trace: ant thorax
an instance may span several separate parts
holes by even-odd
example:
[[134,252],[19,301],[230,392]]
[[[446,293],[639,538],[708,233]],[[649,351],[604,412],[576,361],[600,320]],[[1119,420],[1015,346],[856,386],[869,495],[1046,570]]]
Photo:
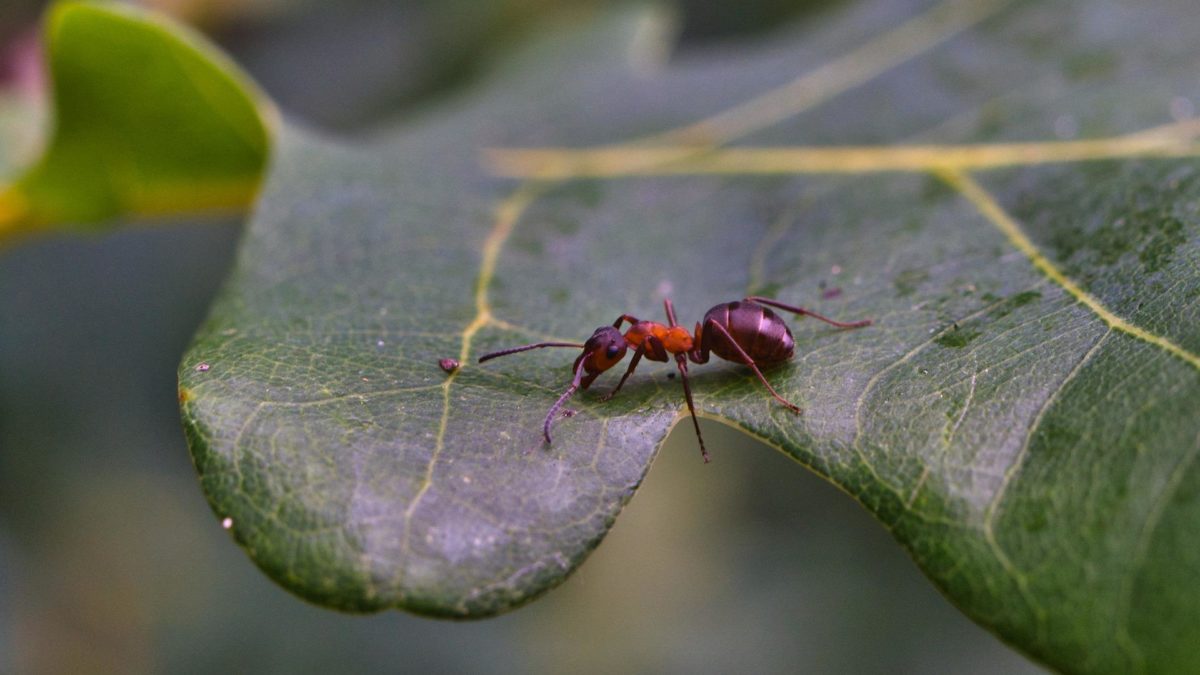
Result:
[[[627,342],[634,348],[640,347],[648,337],[654,337],[661,343],[666,352],[673,354],[687,353],[693,349],[694,343],[693,336],[682,326],[667,326],[661,323],[646,321],[640,321],[629,328],[624,337]],[[647,345],[647,350],[649,353],[651,345]]]

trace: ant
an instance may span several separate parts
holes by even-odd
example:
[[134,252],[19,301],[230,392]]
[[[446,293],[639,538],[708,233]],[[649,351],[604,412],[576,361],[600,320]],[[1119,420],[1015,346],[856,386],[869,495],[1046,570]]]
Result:
[[[550,429],[553,419],[564,404],[579,388],[587,389],[598,376],[621,361],[630,347],[634,349],[632,361],[614,389],[601,398],[604,402],[616,395],[643,357],[653,361],[666,362],[673,356],[680,374],[687,404],[699,442],[704,463],[710,462],[700,431],[688,378],[688,361],[698,364],[707,363],[712,355],[749,366],[764,386],[776,400],[795,413],[801,413],[801,408],[782,397],[768,382],[759,367],[776,365],[790,360],[794,353],[794,339],[787,325],[770,307],[813,317],[836,327],[846,329],[863,327],[872,324],[870,319],[851,323],[836,321],[806,309],[758,296],[751,296],[738,301],[719,304],[709,309],[692,333],[677,323],[672,302],[668,298],[664,303],[668,324],[642,320],[624,313],[611,325],[599,327],[585,343],[541,342],[488,353],[479,358],[480,363],[502,356],[547,347],[569,347],[583,350],[573,364],[574,381],[550,409],[544,421],[543,434],[547,444],[551,443]],[[619,330],[626,321],[631,325],[623,335]]]

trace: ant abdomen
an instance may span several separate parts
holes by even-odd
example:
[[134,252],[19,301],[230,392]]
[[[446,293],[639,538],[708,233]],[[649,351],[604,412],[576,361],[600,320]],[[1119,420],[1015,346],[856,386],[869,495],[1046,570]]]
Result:
[[713,329],[709,322],[714,322],[722,326],[748,356],[759,365],[773,365],[790,360],[794,353],[794,338],[784,320],[768,308],[750,301],[736,301],[715,306],[705,314],[702,325],[703,340],[710,350],[722,359],[739,363],[744,361],[738,350],[724,334]]

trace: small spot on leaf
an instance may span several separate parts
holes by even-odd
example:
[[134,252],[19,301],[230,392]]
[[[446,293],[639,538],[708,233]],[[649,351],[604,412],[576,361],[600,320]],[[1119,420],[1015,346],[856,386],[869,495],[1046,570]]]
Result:
[[959,348],[964,347],[980,335],[980,331],[970,330],[956,330],[948,332],[934,341],[941,346],[952,348]]
[[929,274],[927,270],[921,269],[911,269],[900,272],[893,281],[893,283],[900,297],[908,296],[916,292],[918,286],[929,278]]

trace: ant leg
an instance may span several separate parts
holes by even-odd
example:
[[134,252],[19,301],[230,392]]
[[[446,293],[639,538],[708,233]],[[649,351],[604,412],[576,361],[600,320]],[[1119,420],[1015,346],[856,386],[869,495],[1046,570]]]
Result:
[[694,341],[693,349],[687,355],[688,359],[697,364],[706,364],[710,359],[710,351],[704,337],[700,322],[696,322],[695,326]]
[[869,319],[856,322],[841,322],[833,320],[807,309],[782,303],[775,300],[759,296],[750,296],[743,300],[770,306],[797,314],[810,316],[834,326],[841,328],[857,328],[867,326],[873,322]]
[[543,428],[544,439],[548,445],[552,443],[550,431],[551,425],[556,415],[566,401],[577,391],[580,386],[584,371],[584,359],[579,359],[576,368],[575,375],[572,383],[568,388],[557,400],[550,409],[545,418]]
[[710,458],[705,447],[694,406],[693,399],[687,375],[687,358],[682,354],[676,354],[675,357],[678,369],[680,373],[686,401],[698,439],[704,463],[710,463]]
[[722,334],[738,353],[742,357],[744,364],[749,366],[774,398],[787,407],[797,413],[801,413],[802,409],[784,398],[772,387],[754,361],[742,348],[730,334],[724,326],[714,320],[710,319],[707,325],[712,325]]
[[621,326],[622,322],[627,322],[631,325],[634,325],[640,322],[640,320],[628,314],[622,314],[613,322],[612,327],[619,329]]
[[677,324],[676,318],[672,301],[669,298],[664,300],[664,307],[668,321],[668,327],[675,327]]
[[[668,353],[662,341],[652,335],[647,335],[639,345],[628,368],[616,387],[600,400],[605,401],[609,400],[620,390],[627,378],[631,375],[643,356],[648,359],[665,363],[669,361]],[[584,389],[590,382],[589,377],[594,378],[600,373],[597,373],[584,378]]]
[[646,350],[646,342],[644,341],[638,347],[633,356],[631,362],[626,371],[614,389],[602,397],[600,401],[608,401],[616,395],[628,378],[634,371]]

